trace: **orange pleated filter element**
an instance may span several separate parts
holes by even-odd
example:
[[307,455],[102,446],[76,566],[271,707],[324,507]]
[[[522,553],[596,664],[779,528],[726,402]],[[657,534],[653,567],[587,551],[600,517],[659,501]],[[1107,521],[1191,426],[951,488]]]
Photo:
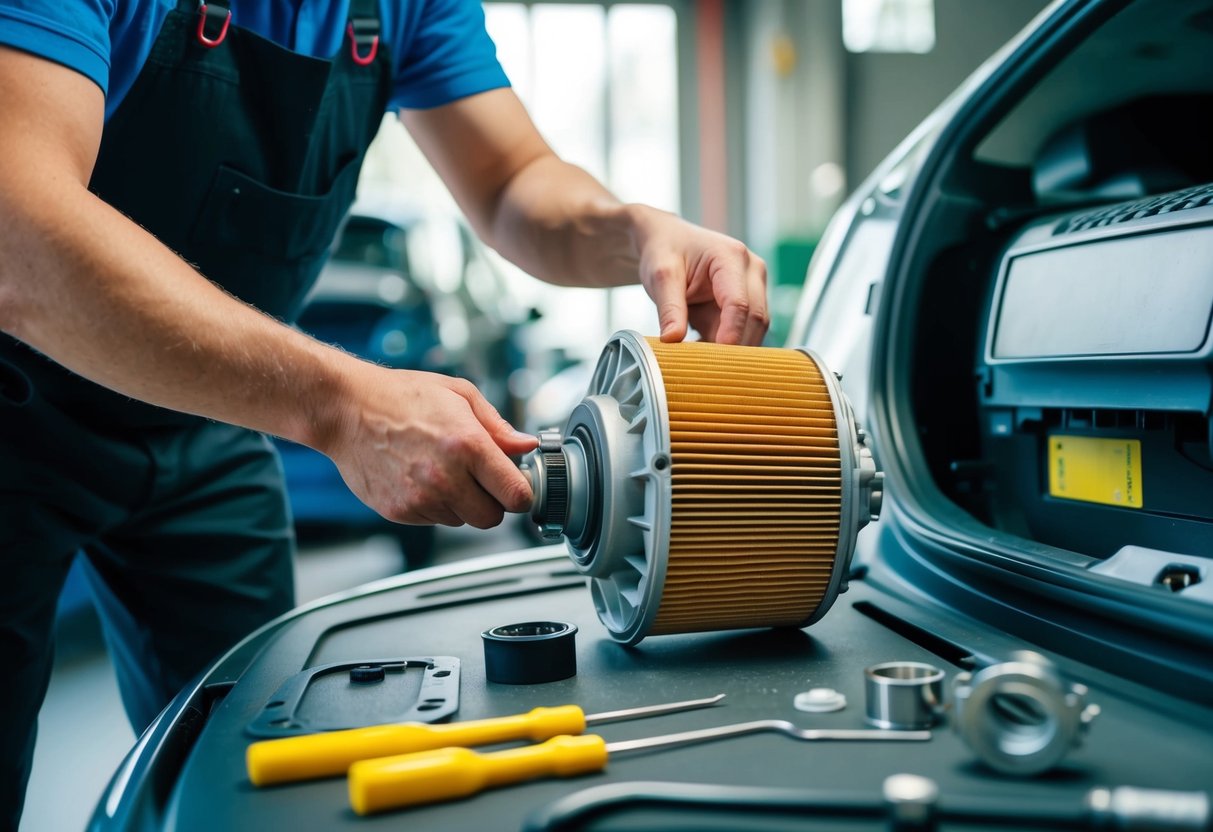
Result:
[[586,394],[562,430],[541,433],[541,448],[527,465],[535,496],[531,515],[549,538],[565,538],[573,563],[590,578],[591,594],[600,619],[615,639],[632,645],[651,635],[761,627],[804,627],[821,617],[843,589],[858,531],[879,512],[882,477],[837,380],[812,353],[803,350],[729,346],[700,342],[668,344],[627,331],[615,334],[603,350]]
[[805,625],[826,596],[833,574],[841,527],[842,475],[838,425],[832,397],[817,363],[802,351],[693,343],[666,344],[649,339],[665,390],[670,441],[672,502],[665,580],[651,634],[754,627]]

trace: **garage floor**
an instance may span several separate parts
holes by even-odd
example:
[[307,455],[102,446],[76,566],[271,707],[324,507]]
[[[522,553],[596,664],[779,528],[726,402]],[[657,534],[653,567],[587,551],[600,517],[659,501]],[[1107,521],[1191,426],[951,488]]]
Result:
[[[84,829],[106,784],[135,740],[126,719],[96,619],[91,613],[79,614],[64,623],[58,635],[56,662],[48,694],[40,715],[38,745],[20,832],[70,832]],[[301,549],[297,571],[297,596],[301,603],[399,572],[401,565],[401,554],[393,538],[383,536]],[[438,528],[436,563],[447,563],[479,555],[525,547],[530,544],[516,518],[491,531]]]

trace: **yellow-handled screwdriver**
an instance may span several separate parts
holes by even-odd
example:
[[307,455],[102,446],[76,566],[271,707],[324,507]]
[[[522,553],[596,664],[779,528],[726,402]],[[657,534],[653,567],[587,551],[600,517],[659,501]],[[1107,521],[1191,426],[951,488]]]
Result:
[[246,749],[246,765],[250,780],[256,787],[342,775],[357,761],[456,746],[484,745],[515,740],[541,741],[561,735],[581,734],[587,726],[672,713],[711,706],[721,701],[726,694],[720,693],[714,697],[586,715],[578,706],[539,707],[523,714],[479,720],[442,724],[399,723],[255,742]]
[[487,789],[549,776],[566,777],[604,770],[609,756],[623,752],[675,747],[762,732],[778,732],[798,740],[923,741],[931,739],[930,730],[851,729],[803,730],[784,720],[763,720],[608,744],[597,735],[557,736],[540,744],[488,753],[479,753],[466,748],[446,748],[379,759],[362,760],[350,766],[348,783],[351,806],[360,815],[466,797]]

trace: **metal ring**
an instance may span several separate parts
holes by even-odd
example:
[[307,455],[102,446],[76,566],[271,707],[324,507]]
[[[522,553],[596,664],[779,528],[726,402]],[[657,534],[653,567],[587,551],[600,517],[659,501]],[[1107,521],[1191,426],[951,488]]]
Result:
[[484,646],[486,678],[491,682],[507,684],[539,684],[568,678],[576,674],[575,625],[558,622],[538,621],[499,626],[481,633]]
[[1000,773],[1022,776],[1035,775],[1055,767],[1069,751],[1080,744],[1089,725],[1099,712],[1098,706],[1086,703],[1087,687],[1063,679],[1052,662],[1042,655],[1029,651],[1016,651],[1008,661],[986,667],[974,673],[962,673],[953,680],[953,696],[956,710],[953,722],[954,729],[984,763]]
[[944,672],[938,668],[922,662],[896,661],[871,666],[865,669],[866,721],[879,728],[908,730],[928,728],[936,722],[942,710]]

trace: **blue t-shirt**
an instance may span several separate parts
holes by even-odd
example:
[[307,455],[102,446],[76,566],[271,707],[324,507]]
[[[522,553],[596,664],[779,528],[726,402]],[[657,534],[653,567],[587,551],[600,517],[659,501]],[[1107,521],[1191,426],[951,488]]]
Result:
[[[177,0],[0,0],[0,43],[56,61],[89,77],[106,93],[106,119],[113,114],[139,74],[167,14],[177,6]],[[478,0],[380,0],[382,41],[390,46],[393,64],[392,108],[422,109],[438,106],[476,93],[509,85],[497,60],[494,46],[484,29],[484,12]],[[246,28],[291,50],[311,56],[329,58],[348,45],[345,34],[350,0],[232,0],[232,24]]]

